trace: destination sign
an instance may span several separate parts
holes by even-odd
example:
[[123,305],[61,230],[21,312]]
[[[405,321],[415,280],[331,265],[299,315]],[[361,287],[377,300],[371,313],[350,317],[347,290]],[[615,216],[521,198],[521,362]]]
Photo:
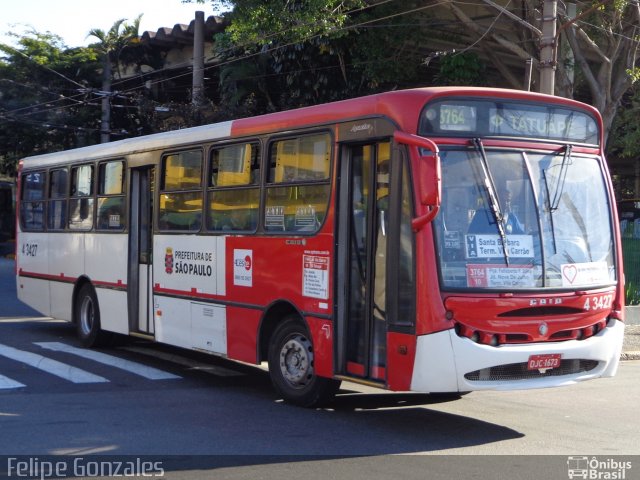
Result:
[[489,109],[489,132],[496,135],[521,136],[535,138],[545,138],[577,141],[581,143],[595,143],[597,139],[593,138],[597,130],[595,122],[592,118],[580,112],[548,107],[539,107],[521,108],[517,106],[508,105]]
[[435,134],[457,136],[461,135],[478,137],[495,136],[558,140],[578,143],[599,144],[598,126],[595,119],[585,111],[549,104],[539,104],[483,99],[476,100],[458,99],[446,99],[431,104],[424,110],[420,127],[420,134],[426,136]]
[[476,130],[476,108],[470,105],[452,104],[443,104],[440,106],[439,119],[439,126],[441,130],[468,132]]

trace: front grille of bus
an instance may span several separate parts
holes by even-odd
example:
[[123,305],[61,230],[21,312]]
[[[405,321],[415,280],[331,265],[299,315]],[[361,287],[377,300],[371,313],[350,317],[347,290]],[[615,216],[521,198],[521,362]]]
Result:
[[465,379],[472,381],[494,381],[525,380],[552,377],[588,372],[596,368],[599,363],[594,360],[572,359],[562,360],[559,367],[547,370],[543,373],[537,370],[528,370],[528,363],[521,363],[502,365],[474,371],[464,375]]
[[506,344],[517,344],[547,341],[556,342],[570,340],[585,340],[597,334],[606,327],[606,319],[602,319],[589,326],[559,331],[551,334],[545,338],[535,337],[527,333],[522,332],[518,333],[503,333],[479,330],[457,322],[455,326],[455,331],[458,336],[462,338],[467,338],[474,342],[495,347]]

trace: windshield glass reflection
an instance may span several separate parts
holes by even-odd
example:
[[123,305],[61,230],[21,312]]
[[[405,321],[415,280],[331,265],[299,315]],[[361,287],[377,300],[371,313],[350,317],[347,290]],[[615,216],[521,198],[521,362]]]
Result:
[[442,151],[443,199],[441,211],[434,223],[443,284],[444,288],[534,289],[547,288],[579,288],[609,285],[615,281],[612,228],[604,178],[597,158],[577,156],[568,149],[552,154],[474,149]]

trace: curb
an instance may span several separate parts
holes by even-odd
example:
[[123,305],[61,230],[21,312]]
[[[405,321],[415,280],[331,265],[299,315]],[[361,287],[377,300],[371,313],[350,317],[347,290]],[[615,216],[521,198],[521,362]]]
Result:
[[623,352],[620,357],[620,360],[640,360],[640,351],[631,351],[627,352]]

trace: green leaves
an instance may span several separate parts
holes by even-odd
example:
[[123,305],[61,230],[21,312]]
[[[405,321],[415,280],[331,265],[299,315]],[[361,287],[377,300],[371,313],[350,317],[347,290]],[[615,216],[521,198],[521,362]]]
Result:
[[435,78],[436,84],[445,86],[447,85],[470,86],[483,86],[486,73],[486,68],[476,53],[472,52],[463,52],[455,53],[456,52],[440,57],[440,68]]
[[227,31],[234,42],[238,44],[253,44],[262,45],[276,43],[292,43],[303,42],[317,35],[322,36],[331,35],[338,29],[344,26],[348,19],[348,13],[353,10],[362,7],[367,3],[363,0],[238,0],[233,2],[234,9],[230,16],[232,22]]

